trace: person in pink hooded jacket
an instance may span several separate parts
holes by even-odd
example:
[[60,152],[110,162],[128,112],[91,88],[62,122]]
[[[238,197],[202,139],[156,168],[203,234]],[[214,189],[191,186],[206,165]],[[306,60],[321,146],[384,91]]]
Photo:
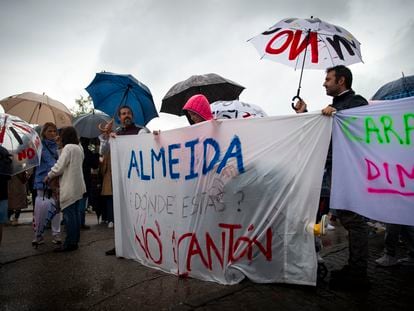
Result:
[[186,103],[183,108],[183,110],[188,120],[191,125],[205,121],[212,120],[213,116],[208,99],[202,94],[198,94],[191,97]]

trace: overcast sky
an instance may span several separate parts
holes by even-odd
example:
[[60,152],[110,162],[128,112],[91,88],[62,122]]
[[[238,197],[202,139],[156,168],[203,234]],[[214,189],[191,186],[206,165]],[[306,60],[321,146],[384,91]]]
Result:
[[[246,87],[239,100],[261,106],[270,115],[291,114],[290,100],[296,93],[300,73],[287,66],[268,60],[260,60],[260,56],[248,39],[264,31],[283,18],[290,17],[306,18],[312,16],[343,27],[353,34],[361,43],[363,62],[349,66],[354,74],[354,90],[369,99],[382,84],[401,77],[401,71],[408,75],[414,74],[414,1],[410,0],[342,0],[316,0],[310,1],[278,0],[92,0],[0,0],[0,98],[28,91],[45,93],[71,107],[80,96],[87,96],[85,89],[97,72],[104,71],[132,74],[150,88],[159,111],[163,97],[172,85],[193,75],[215,72]],[[320,109],[331,102],[322,86],[325,71],[307,70],[304,74],[301,94],[310,106],[310,110]],[[187,125],[185,119],[161,113],[160,117],[150,122],[150,129],[164,129]]]

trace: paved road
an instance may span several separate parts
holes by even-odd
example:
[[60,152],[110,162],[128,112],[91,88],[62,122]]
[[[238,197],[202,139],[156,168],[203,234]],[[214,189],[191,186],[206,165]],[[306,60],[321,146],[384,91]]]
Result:
[[[0,310],[154,310],[353,310],[408,310],[412,304],[414,293],[414,268],[406,267],[385,268],[376,267],[373,260],[381,255],[383,235],[379,234],[370,240],[370,255],[369,276],[372,282],[372,288],[366,292],[351,292],[330,290],[326,281],[320,282],[317,287],[284,285],[280,284],[255,284],[247,280],[238,285],[228,286],[188,278],[184,279],[145,267],[136,262],[104,255],[104,251],[113,247],[113,230],[107,228],[103,225],[97,225],[94,217],[90,215],[86,221],[93,226],[90,231],[82,231],[80,249],[71,253],[53,253],[50,232],[46,233],[46,244],[36,250],[31,247],[32,230],[29,224],[5,227],[0,253]],[[324,240],[325,247],[323,256],[329,269],[338,268],[345,263],[347,254],[346,237],[339,227]],[[31,215],[26,215],[27,219],[22,221],[28,223]]]

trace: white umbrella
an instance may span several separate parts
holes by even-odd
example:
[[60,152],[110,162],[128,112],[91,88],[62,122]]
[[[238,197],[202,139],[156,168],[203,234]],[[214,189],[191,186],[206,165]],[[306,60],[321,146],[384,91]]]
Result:
[[249,118],[266,117],[267,115],[262,108],[256,105],[246,103],[236,100],[231,101],[217,101],[211,104],[211,108],[213,115],[215,119],[223,119],[227,118],[230,119],[245,118]]
[[17,117],[2,113],[0,113],[0,174],[14,175],[36,166],[40,164],[42,145],[39,137],[35,130],[27,123]]
[[362,60],[359,41],[349,32],[345,29],[313,17],[309,19],[287,18],[282,20],[277,23],[264,32],[256,36],[249,40],[255,47],[263,58],[279,62],[298,69],[302,67],[309,69],[325,69],[337,65],[349,65],[363,61]]
[[350,65],[355,63],[362,62],[360,43],[352,34],[342,27],[323,21],[318,18],[312,17],[308,19],[290,18],[284,19],[278,22],[267,30],[249,40],[258,51],[262,58],[269,59],[292,67],[296,69],[301,69],[301,73],[297,93],[293,100],[299,98],[303,71],[305,69],[324,69],[338,65]]
[[42,125],[48,122],[53,122],[59,128],[71,125],[72,123],[72,117],[68,108],[60,102],[51,98],[45,94],[41,95],[33,92],[27,92],[20,94],[11,96],[3,99],[0,103],[6,113],[20,117],[23,120],[31,124],[37,124]]

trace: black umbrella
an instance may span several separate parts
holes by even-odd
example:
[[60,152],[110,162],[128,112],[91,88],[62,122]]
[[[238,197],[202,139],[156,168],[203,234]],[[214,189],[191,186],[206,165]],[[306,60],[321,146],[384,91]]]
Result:
[[401,78],[390,82],[382,86],[375,94],[372,98],[372,100],[390,100],[408,97],[414,96],[414,75],[408,76],[407,77],[403,75]]
[[202,94],[207,97],[210,103],[220,100],[225,101],[236,100],[244,89],[244,87],[235,82],[222,77],[213,73],[200,75],[194,75],[187,79],[172,86],[162,100],[161,112],[171,113],[179,116],[183,115],[182,108],[190,97],[197,94]]

